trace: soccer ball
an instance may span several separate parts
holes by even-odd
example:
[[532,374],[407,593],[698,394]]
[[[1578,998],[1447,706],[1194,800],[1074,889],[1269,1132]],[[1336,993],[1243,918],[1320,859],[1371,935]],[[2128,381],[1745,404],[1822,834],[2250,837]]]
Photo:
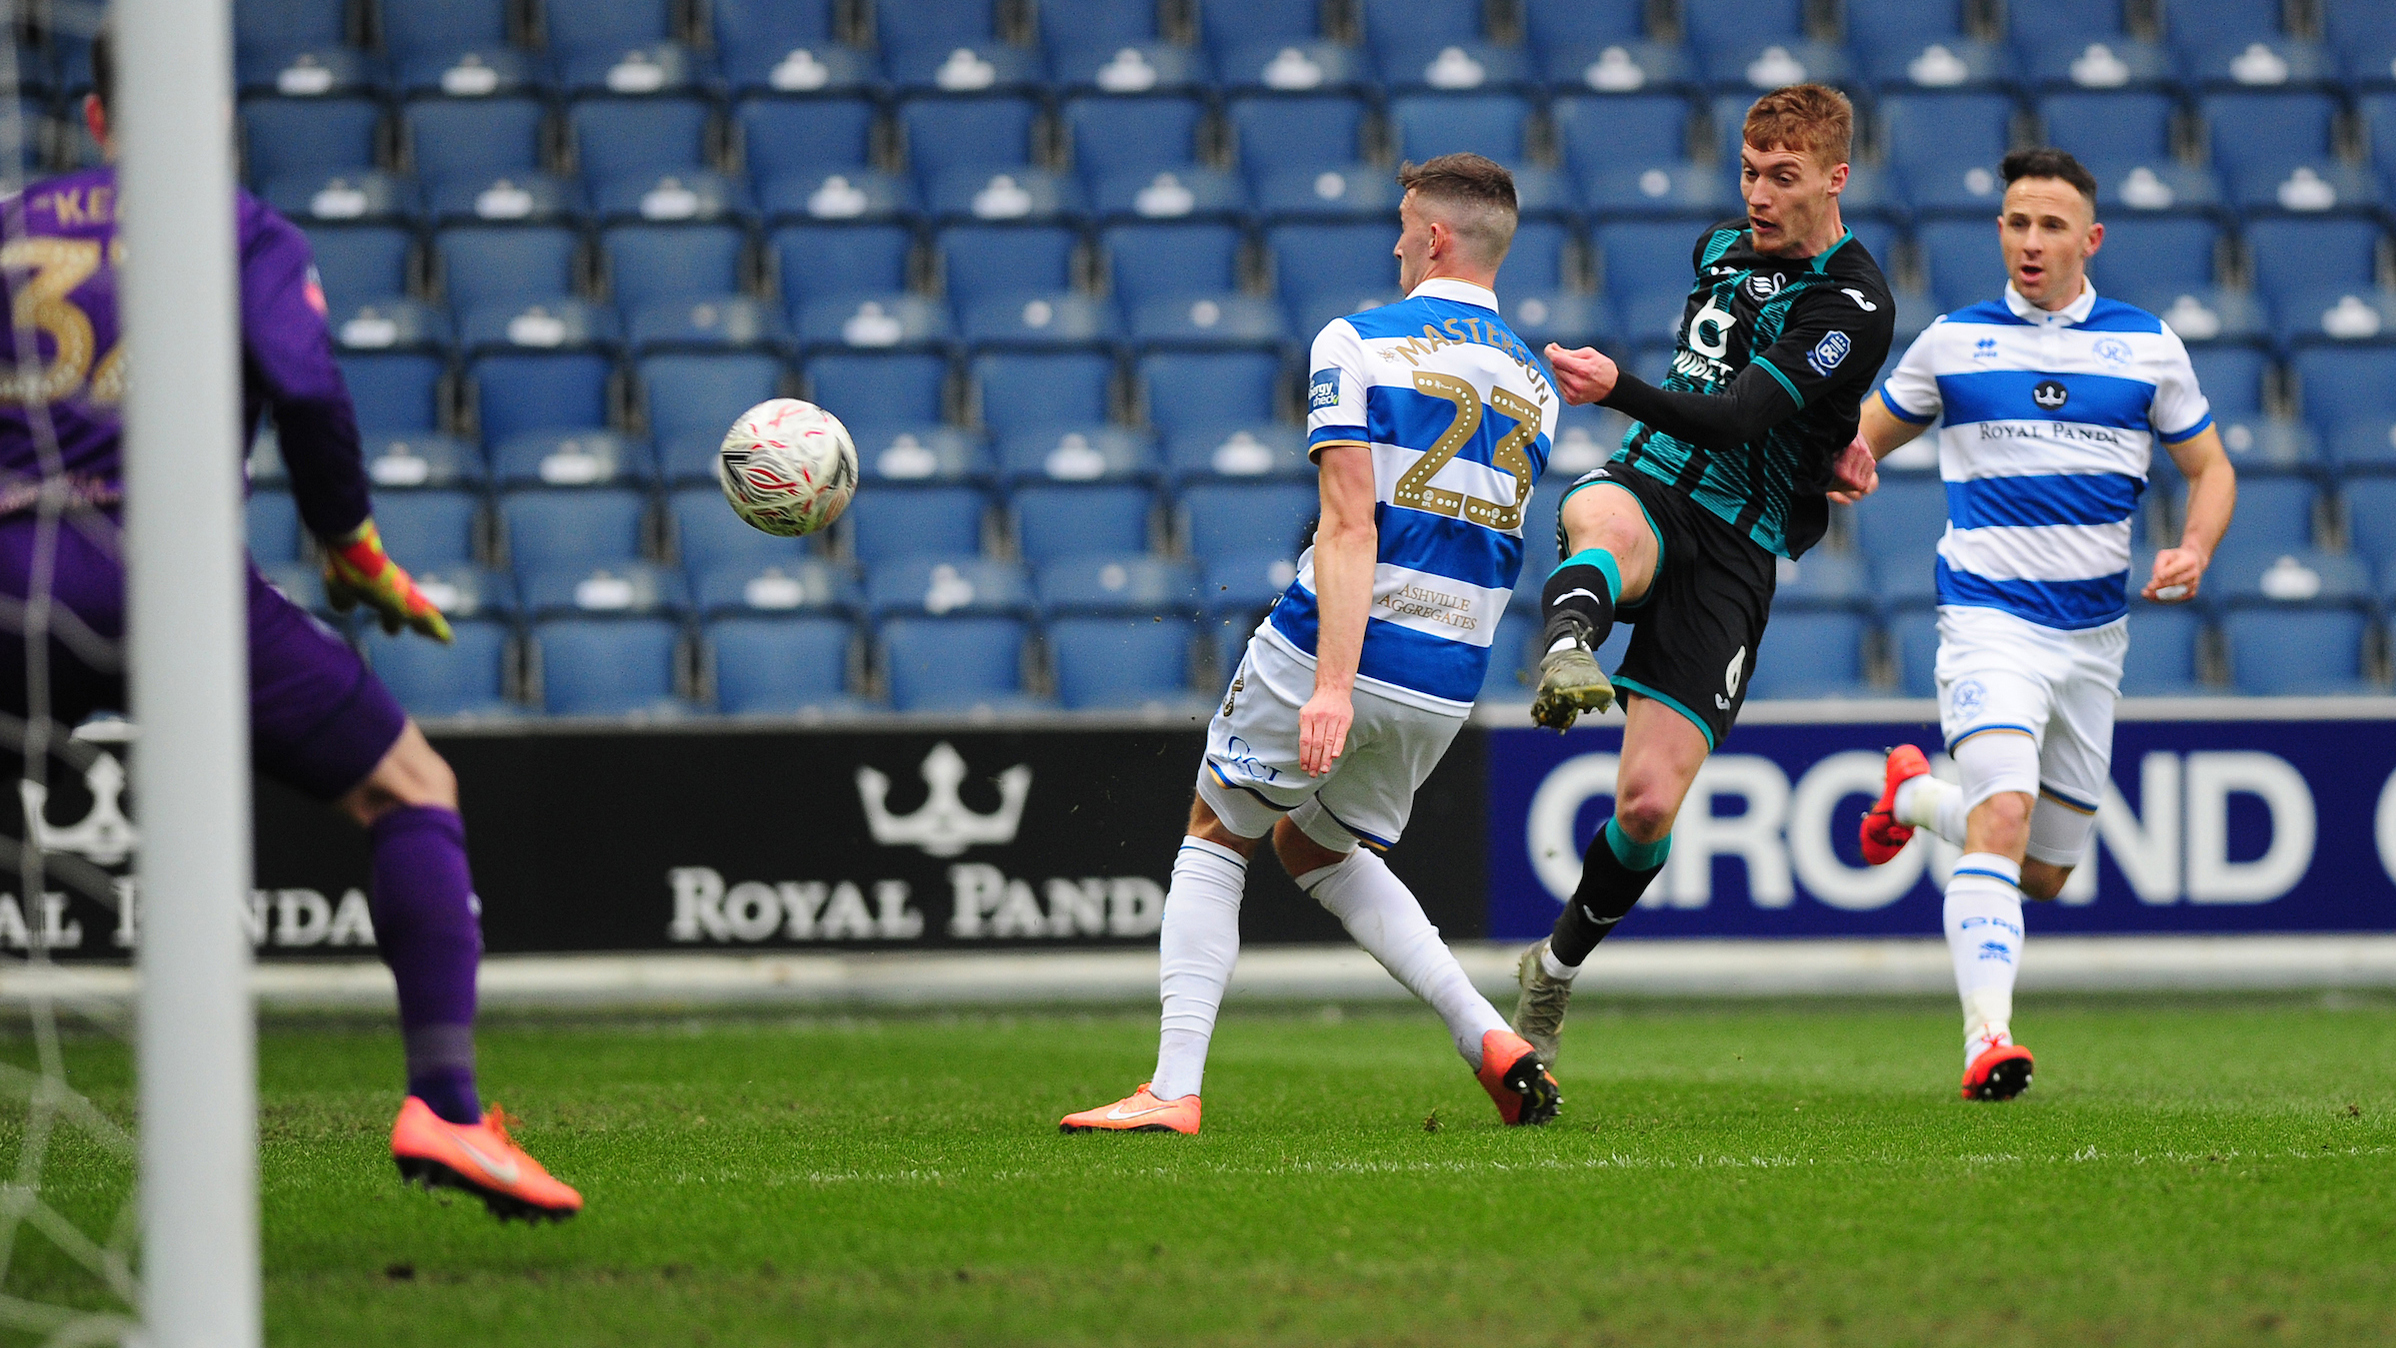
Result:
[[736,420],[721,445],[717,465],[718,481],[727,500],[740,519],[760,530],[780,537],[812,534],[837,520],[853,497],[860,471],[851,435],[836,417],[816,405],[793,399],[773,399],[751,408]]

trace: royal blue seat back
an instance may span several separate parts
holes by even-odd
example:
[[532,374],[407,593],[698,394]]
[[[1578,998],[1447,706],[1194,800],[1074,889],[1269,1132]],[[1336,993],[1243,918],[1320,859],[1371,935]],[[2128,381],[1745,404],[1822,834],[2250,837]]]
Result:
[[529,98],[429,100],[407,103],[401,111],[415,173],[428,181],[452,175],[530,173],[542,168],[540,138],[546,110],[540,102]]
[[1169,353],[1146,356],[1138,364],[1138,374],[1146,395],[1149,421],[1166,435],[1193,427],[1254,424],[1273,420],[1281,367],[1277,356],[1261,352],[1230,353]]
[[2334,285],[2370,285],[2375,279],[2377,253],[2384,235],[2373,221],[2361,219],[2258,219],[2247,224],[2246,237],[2257,289],[2267,297],[2289,296],[2308,289]]
[[2011,35],[2017,42],[2032,43],[2047,41],[2063,42],[2120,36],[2125,30],[2120,0],[2007,0],[2006,11]]
[[1750,699],[1767,699],[1851,695],[1865,692],[1861,645],[1865,629],[1863,618],[1850,613],[1822,612],[1782,612],[1771,617],[1745,678]]
[[428,490],[384,493],[375,499],[374,517],[387,549],[407,567],[422,570],[472,564],[475,560],[475,527],[482,508],[478,496],[464,491]]
[[1909,170],[1934,172],[1951,165],[1959,168],[1977,164],[1996,167],[2008,148],[2013,105],[2004,95],[1975,94],[1897,94],[1881,100],[1880,109],[1889,164],[1902,173]]
[[947,364],[942,357],[926,354],[856,354],[819,356],[807,364],[808,394],[819,405],[841,409],[835,414],[854,429],[861,426],[918,426],[942,421]]
[[1476,152],[1503,163],[1518,163],[1524,158],[1525,126],[1531,109],[1527,101],[1513,95],[1487,94],[1479,95],[1426,95],[1402,97],[1391,102],[1389,113],[1399,158],[1419,161],[1454,152]]
[[2363,644],[2367,625],[2361,612],[2344,609],[2293,610],[2289,611],[2242,609],[2229,613],[2222,624],[2234,680],[2239,690],[2264,696],[2350,690],[2363,679]]
[[1361,158],[1359,139],[1365,107],[1355,99],[1329,95],[1292,98],[1251,98],[1233,102],[1227,111],[1241,165],[1251,176],[1276,171],[1310,170],[1354,163]]
[[1148,551],[1150,521],[1155,501],[1147,488],[1134,485],[1043,485],[1016,490],[1010,502],[1019,549],[1026,560],[1036,565],[1078,555],[1138,553]]
[[567,114],[581,173],[590,180],[641,176],[701,166],[707,162],[706,141],[710,113],[706,104],[690,99],[596,99],[575,103]]
[[[2192,369],[2217,418],[2244,418],[2259,415],[2263,405],[2263,385],[2268,363],[2263,353],[2252,349],[2214,347],[2190,352]],[[2167,457],[2159,453],[2157,459]]]
[[[1932,291],[1942,306],[1951,310],[2000,295],[2006,276],[1995,225],[1987,220],[1936,220],[1919,223],[1914,230]],[[2111,259],[2102,250],[2091,263],[2092,273],[2105,267]],[[2127,225],[2149,222],[2125,221]]]
[[898,52],[988,44],[995,36],[992,0],[877,0],[874,5],[875,37],[884,47]]
[[709,624],[704,635],[713,660],[718,711],[733,715],[782,713],[837,702],[846,697],[847,673],[856,631],[847,620],[816,615],[768,618],[731,618]]
[[1947,517],[1946,491],[1942,482],[1884,479],[1878,491],[1856,507],[1851,516],[1858,548],[1868,559],[1911,556],[1936,545],[1945,532]]
[[2163,160],[2170,157],[2173,104],[2166,95],[2150,92],[2072,93],[2049,95],[2036,105],[2045,135],[2044,141],[2088,161]]
[[914,240],[907,230],[896,226],[806,226],[788,226],[774,232],[769,243],[786,294],[793,299],[882,294],[905,290]]
[[746,524],[730,510],[718,488],[692,487],[672,492],[666,507],[673,524],[679,560],[694,576],[727,565],[760,566],[792,562],[808,554],[808,540],[769,535]]
[[1623,222],[1600,225],[1593,234],[1601,259],[1605,288],[1620,300],[1643,294],[1686,295],[1695,278],[1692,261],[1701,227],[1685,221],[1664,222]]
[[1567,164],[1576,172],[1585,175],[1623,162],[1627,158],[1649,161],[1678,161],[1687,158],[1689,107],[1685,99],[1667,93],[1606,96],[1566,96],[1555,99],[1550,114]]
[[982,422],[995,433],[1093,424],[1106,421],[1114,369],[1111,358],[1095,353],[987,354],[973,361],[973,380],[979,392]]
[[1077,48],[1134,46],[1158,40],[1155,6],[1139,2],[1125,3],[1120,0],[1040,0],[1036,7],[1042,40],[1052,48]]
[[1389,224],[1337,224],[1287,225],[1270,230],[1267,243],[1274,258],[1278,288],[1290,301],[1302,303],[1330,298],[1341,300],[1392,291],[1396,284],[1396,263],[1393,252],[1398,230]]
[[871,136],[876,114],[872,104],[860,99],[781,100],[759,99],[742,103],[736,113],[747,169],[760,181],[782,175],[841,168],[866,168],[871,162]]
[[[2101,272],[2116,279],[2116,289],[2128,284],[2201,288],[2213,284],[2219,231],[2209,220],[2183,217],[2159,219],[2129,219],[2112,222],[2098,254],[2090,262],[2091,275]],[[1995,230],[1989,231],[1993,245]]]
[[576,263],[580,244],[574,233],[562,228],[469,226],[443,230],[434,243],[451,308],[461,312],[483,304],[505,304],[552,299],[572,294],[576,288]]
[[540,623],[533,634],[538,645],[545,707],[552,715],[621,715],[673,704],[681,633],[666,619],[567,619]]
[[1549,220],[1528,220],[1520,223],[1501,269],[1501,284],[1513,293],[1552,291],[1566,286],[1565,257],[1569,234],[1565,224]]
[[697,432],[723,433],[745,410],[778,395],[784,371],[779,359],[762,353],[735,354],[672,354],[647,357],[637,364],[652,433],[662,439]]
[[370,432],[414,432],[438,430],[441,422],[440,386],[445,367],[438,358],[421,353],[337,356],[361,429]]
[[1189,698],[1189,654],[1193,628],[1187,619],[1079,617],[1049,623],[1046,634],[1053,657],[1059,703],[1072,709],[1138,706],[1151,701]]
[[1202,41],[1217,49],[1254,42],[1289,40],[1304,42],[1321,34],[1319,0],[1195,0]]
[[718,51],[731,52],[769,48],[778,55],[796,46],[820,44],[831,39],[835,31],[834,20],[835,0],[710,0]]
[[503,354],[484,357],[474,364],[469,375],[475,388],[480,429],[485,446],[493,446],[526,431],[597,428],[608,425],[611,362],[602,355],[577,353],[573,354]]
[[377,163],[377,134],[383,112],[378,104],[364,99],[266,99],[247,102],[241,109],[247,176],[251,183],[261,185],[285,174],[371,168]]
[[855,557],[869,567],[911,557],[969,555],[980,551],[987,501],[980,491],[963,487],[895,487],[880,484],[857,495],[844,515],[843,526]]
[[1860,47],[1872,43],[1908,46],[1957,37],[1965,31],[1961,0],[1844,0],[1844,29],[1849,44]]
[[2283,35],[2278,21],[2279,5],[2270,3],[2257,4],[2254,0],[2171,0],[2163,7],[2168,38],[2174,45],[2187,49],[2276,39]]
[[1076,236],[1066,229],[1049,227],[963,226],[944,231],[936,242],[949,294],[961,307],[981,300],[1033,292],[1066,290],[1072,285]]
[[453,641],[447,646],[406,632],[395,636],[371,629],[366,636],[366,657],[378,677],[412,716],[431,717],[511,711],[506,695],[509,630],[498,622],[459,619],[451,622]]
[[443,53],[505,44],[509,39],[508,0],[409,0],[381,6],[381,23],[385,45],[395,53]]
[[2197,691],[2200,679],[2198,644],[2202,629],[2201,614],[2194,608],[2136,604],[2128,617],[2129,648],[2124,658],[2121,689],[2125,696],[2167,695]]
[[2396,41],[2396,11],[2378,0],[2321,0],[2320,11],[2323,17],[2325,33],[2336,43],[2384,42]]
[[741,267],[747,239],[738,228],[728,225],[628,225],[607,230],[600,244],[616,303],[629,313],[645,305],[665,301],[729,295],[741,291]]
[[1299,539],[1321,507],[1318,489],[1310,484],[1203,484],[1183,491],[1179,506],[1186,522],[1187,551],[1203,561],[1247,554],[1277,554],[1295,559],[1302,549]]
[[618,488],[578,489],[524,489],[503,495],[499,502],[510,562],[517,570],[634,561],[642,554],[642,524],[648,505],[640,493]]
[[1032,130],[1036,115],[1034,104],[1019,98],[917,98],[901,105],[898,114],[912,167],[927,179],[952,168],[989,168],[1030,164]]
[[881,633],[891,706],[902,711],[962,707],[993,699],[1010,699],[1021,693],[1023,649],[1028,630],[1021,621],[1008,617],[981,616],[940,618],[897,618],[882,624]]
[[2318,490],[2311,480],[2289,477],[2272,477],[2247,474],[2240,478],[2234,530],[2238,546],[2293,549],[2311,547],[2314,540],[2314,520]]
[[1789,41],[1800,39],[1804,35],[1803,0],[1681,0],[1682,29],[1690,42],[1702,48],[1736,46],[1762,40]]
[[288,48],[302,45],[337,46],[347,41],[345,0],[241,0],[233,6],[234,34],[238,48]]
[[1155,298],[1221,294],[1238,290],[1241,237],[1234,228],[1217,223],[1123,225],[1108,229],[1101,237],[1115,294],[1129,308]]
[[1524,27],[1528,45],[1543,49],[1561,45],[1630,44],[1645,38],[1645,0],[1523,0]]
[[1085,98],[1068,102],[1063,112],[1071,138],[1076,169],[1091,177],[1120,172],[1145,172],[1178,167],[1196,162],[1196,133],[1204,114],[1201,105],[1191,98],[1157,96]]
[[316,229],[307,235],[328,303],[338,311],[366,302],[405,296],[409,289],[409,267],[414,241],[401,229],[384,226],[361,226],[335,229]]
[[547,41],[554,47],[564,50],[631,47],[670,39],[673,35],[670,11],[664,0],[542,0]]
[[2331,154],[2336,105],[2328,95],[2309,93],[2241,93],[2209,95],[2200,101],[2200,110],[2208,129],[2214,160],[2227,170],[2281,164],[2293,158],[2327,159]]

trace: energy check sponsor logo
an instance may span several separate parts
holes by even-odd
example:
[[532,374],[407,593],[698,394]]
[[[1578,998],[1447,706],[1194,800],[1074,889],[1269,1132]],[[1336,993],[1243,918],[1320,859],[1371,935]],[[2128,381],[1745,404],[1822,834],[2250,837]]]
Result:
[[1309,411],[1325,410],[1336,406],[1339,398],[1339,376],[1337,370],[1323,370],[1312,373],[1309,389]]

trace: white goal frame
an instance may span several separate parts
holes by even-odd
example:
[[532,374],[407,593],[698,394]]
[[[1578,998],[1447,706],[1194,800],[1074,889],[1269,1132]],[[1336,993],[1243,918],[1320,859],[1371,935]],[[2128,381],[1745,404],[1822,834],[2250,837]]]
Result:
[[129,371],[125,411],[126,546],[130,709],[140,729],[136,764],[143,840],[138,863],[142,909],[137,1054],[143,1341],[147,1348],[252,1348],[261,1341],[254,1018],[249,979],[252,956],[236,919],[252,878],[237,299],[229,0],[116,0],[114,94],[124,250],[120,311]]

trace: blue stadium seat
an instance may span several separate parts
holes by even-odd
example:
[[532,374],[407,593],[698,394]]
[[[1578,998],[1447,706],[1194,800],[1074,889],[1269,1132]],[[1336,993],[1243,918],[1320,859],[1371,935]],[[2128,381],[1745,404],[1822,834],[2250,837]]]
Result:
[[2355,551],[2383,568],[2396,564],[2396,477],[2347,477],[2342,488],[2349,541]]
[[2204,623],[2198,610],[2188,606],[2165,606],[2134,602],[2128,621],[2129,642],[2122,669],[2121,690],[2125,696],[2166,696],[2202,693],[2199,645]]
[[791,299],[887,294],[907,290],[914,239],[902,227],[878,225],[802,225],[777,229],[768,242],[785,292]]
[[665,0],[540,0],[545,36],[550,46],[559,50],[621,49],[670,40],[675,36],[671,11]]
[[935,243],[949,294],[961,307],[983,299],[1070,290],[1073,283],[1073,261],[1079,241],[1074,233],[1066,229],[1035,226],[962,226],[943,231]]
[[2223,632],[2235,683],[2240,691],[2264,696],[2363,691],[2366,620],[2360,611],[2338,607],[2306,610],[2235,609],[2224,619]]
[[2211,222],[2200,218],[2119,219],[2110,223],[2100,251],[2091,262],[2091,270],[2117,277],[2125,284],[2203,288],[2214,284],[2219,231]]
[[589,181],[644,177],[707,165],[707,143],[711,113],[707,104],[695,100],[675,98],[599,98],[577,102],[568,110],[568,125],[582,176]]
[[1520,222],[1502,267],[1503,283],[1510,294],[1525,292],[1545,294],[1569,287],[1572,278],[1567,274],[1566,255],[1571,234],[1563,223],[1549,220],[1526,220]]
[[400,353],[380,355],[346,355],[337,357],[363,433],[436,431],[442,428],[442,382],[446,367],[440,359],[426,354]]
[[764,353],[702,354],[653,355],[639,360],[637,370],[651,432],[661,440],[691,435],[719,438],[742,412],[779,394],[786,372],[778,358]]
[[1174,617],[1160,622],[1147,618],[1072,617],[1051,622],[1045,632],[1053,660],[1059,703],[1069,709],[1134,708],[1158,703],[1179,704],[1199,701],[1190,686],[1190,660],[1194,627],[1188,618]]
[[647,616],[668,614],[688,609],[690,602],[687,580],[680,571],[656,566],[642,560],[613,560],[594,563],[517,564],[515,571],[522,608],[528,616],[569,615]]
[[923,613],[933,616],[972,614],[1026,614],[1033,608],[1033,592],[1028,574],[1022,564],[967,555],[923,555],[875,565],[867,579],[866,594],[869,608],[878,615]]
[[1195,99],[1169,96],[1143,97],[1093,97],[1073,99],[1064,106],[1063,117],[1071,139],[1074,167],[1091,180],[1115,173],[1150,173],[1197,163],[1197,134],[1205,111]]
[[1141,359],[1136,370],[1145,395],[1149,422],[1168,436],[1199,427],[1222,428],[1273,422],[1281,372],[1279,357],[1261,352],[1152,354]]
[[681,632],[671,621],[651,618],[609,619],[574,618],[541,622],[534,629],[545,709],[552,715],[672,714],[688,709],[677,693]]
[[1936,545],[1945,532],[1948,515],[1944,483],[1910,478],[1885,478],[1878,492],[1855,508],[1851,516],[1858,550],[1865,558],[1901,557],[1910,558]]
[[1866,629],[1865,620],[1852,613],[1800,612],[1773,614],[1747,672],[1748,696],[1754,700],[1868,695],[1861,645]]
[[1703,50],[1745,45],[1758,40],[1793,42],[1804,38],[1804,0],[1681,0],[1682,27],[1688,40]]
[[2083,160],[2166,160],[2172,155],[2171,127],[2174,108],[2170,98],[2154,92],[2071,93],[2052,94],[2038,101],[2037,112],[2044,131],[2043,143],[2064,149]]
[[1359,6],[1367,42],[1377,49],[1474,42],[1482,38],[1483,5],[1477,0],[1362,0]]
[[719,490],[711,487],[691,487],[672,492],[667,501],[667,516],[673,529],[678,559],[694,577],[727,566],[750,568],[778,563],[797,564],[810,552],[809,540],[771,535],[746,525],[729,509]]
[[274,98],[245,102],[241,109],[245,171],[249,182],[255,186],[286,176],[308,172],[373,168],[378,162],[378,141],[383,114],[380,104],[364,99]]
[[739,104],[734,121],[741,135],[746,166],[756,182],[830,169],[862,169],[870,167],[875,108],[863,99],[751,99]]
[[547,111],[541,102],[527,98],[431,99],[408,103],[402,107],[401,120],[410,166],[426,180],[508,173],[534,173],[542,169],[541,134]]
[[487,448],[527,431],[570,430],[605,427],[609,421],[609,388],[613,366],[605,356],[576,352],[572,354],[504,354],[481,357],[469,370],[482,439]]
[[2081,40],[2118,38],[2127,31],[2120,0],[2009,0],[2005,9],[2013,38],[2026,43],[2049,39]]
[[301,527],[294,502],[288,493],[276,491],[261,491],[253,494],[246,503],[246,529],[250,554],[264,564],[289,562],[300,558]]
[[901,711],[966,709],[983,706],[1002,707],[1030,703],[1023,691],[1022,665],[1027,629],[1020,620],[1000,617],[920,618],[895,618],[881,625],[882,658],[892,707]]
[[2187,51],[2228,43],[2243,45],[2259,41],[2267,42],[2282,37],[2277,4],[2258,4],[2251,0],[2171,0],[2162,10],[2167,23],[2167,36],[2173,45]]
[[690,582],[696,610],[707,614],[743,613],[761,615],[785,615],[793,613],[846,614],[862,607],[859,590],[849,569],[842,564],[812,556],[784,557],[777,560],[724,561],[705,569],[692,568]]
[[1587,47],[1641,42],[1646,35],[1644,0],[1525,0],[1523,11],[1525,35],[1529,44],[1540,48],[1570,46]]
[[971,555],[980,551],[987,500],[979,490],[957,486],[923,487],[879,486],[856,496],[840,523],[853,556],[870,567],[910,557]]
[[2266,537],[2241,537],[2233,533],[2207,569],[2205,595],[2217,604],[2233,607],[2319,606],[2361,603],[2374,592],[2370,566],[2354,555],[2314,548],[2304,543],[2275,545]]
[[840,409],[836,414],[858,434],[860,427],[923,426],[943,421],[948,364],[938,355],[909,353],[817,356],[806,367],[808,397],[824,406]]
[[[1295,560],[1299,552],[1292,539],[1279,545],[1235,551],[1214,557],[1197,559],[1204,569],[1199,593],[1206,609],[1217,614],[1254,615],[1272,604],[1296,576]],[[1243,641],[1248,628],[1241,627],[1237,632]]]
[[649,506],[641,493],[621,488],[583,489],[540,488],[508,492],[499,498],[499,514],[504,526],[508,558],[514,569],[555,568],[586,564],[622,563],[637,560],[642,552],[643,522]]
[[[2233,538],[2234,546],[2283,550],[2313,546],[2315,536],[2314,519],[2320,491],[2310,479],[2289,476],[2241,474]],[[2175,508],[2184,512],[2184,503],[2175,502]]]
[[1276,171],[1312,171],[1353,164],[1362,159],[1359,140],[1365,114],[1362,102],[1346,97],[1325,95],[1289,98],[1249,98],[1232,101],[1227,110],[1240,165],[1253,177]]
[[1666,222],[1618,222],[1599,225],[1592,236],[1599,255],[1605,289],[1619,301],[1646,294],[1685,297],[1695,278],[1693,257],[1702,228],[1686,221]]
[[1228,295],[1239,290],[1240,233],[1230,225],[1178,223],[1120,225],[1100,235],[1114,294],[1131,310],[1151,300]]
[[1585,178],[1633,159],[1641,163],[1684,161],[1689,154],[1689,105],[1684,99],[1667,93],[1608,96],[1564,96],[1551,105],[1551,117],[1566,166]]
[[241,0],[233,6],[233,29],[236,46],[243,49],[290,47],[300,45],[342,46],[348,39],[346,18],[348,7],[343,0]]
[[2334,149],[2332,134],[2337,104],[2326,94],[2241,92],[2209,95],[2200,100],[2199,109],[2209,132],[2213,158],[2223,169],[2232,171],[2253,165],[2278,164],[2292,155],[2328,160]]
[[602,234],[600,243],[615,301],[628,314],[655,302],[730,295],[742,291],[741,272],[748,239],[740,229],[727,225],[629,225],[613,227]]
[[1079,428],[1034,428],[1019,430],[1004,437],[999,446],[999,473],[1009,483],[1042,482],[1068,483],[1150,481],[1157,475],[1156,457],[1151,437],[1144,432],[1117,427],[1086,425]]
[[489,456],[494,481],[502,487],[543,485],[583,487],[602,486],[645,486],[654,472],[646,446],[607,430],[578,429],[540,430],[517,434],[493,446]]
[[1788,609],[1846,608],[1864,602],[1869,596],[1868,566],[1858,557],[1827,548],[1817,548],[1795,562],[1783,560],[1778,567],[1779,578],[1773,598],[1775,613]]
[[1207,563],[1236,556],[1269,555],[1294,559],[1302,549],[1299,539],[1319,512],[1319,492],[1312,484],[1252,484],[1209,483],[1190,487],[1181,493],[1178,507],[1188,554]]
[[901,103],[898,114],[911,166],[926,183],[948,169],[989,169],[1030,164],[1036,109],[1028,100],[1000,97],[922,98]]
[[410,292],[410,272],[415,243],[406,231],[392,227],[370,225],[309,231],[308,239],[329,304],[338,311],[364,303],[405,296]]
[[500,47],[510,42],[508,0],[408,0],[379,7],[384,44],[395,53],[447,54],[482,47]]
[[709,7],[712,15],[716,50],[734,81],[743,87],[774,87],[769,71],[795,49],[805,48],[820,56],[836,38],[836,0],[714,0]]
[[1908,93],[1891,95],[1881,100],[1877,114],[1883,124],[1888,163],[1912,184],[1918,178],[1963,166],[1996,167],[2009,146],[2014,107],[2005,95],[1978,93]]
[[[2005,284],[2006,276],[1996,228],[1991,220],[1929,220],[1916,225],[1914,233],[1932,293],[1941,307],[1950,311],[1996,296]],[[2093,267],[2105,265],[2102,252]]]
[[482,507],[478,495],[463,491],[429,490],[383,493],[375,502],[374,517],[388,550],[406,566],[420,570],[473,564],[476,560],[475,534]]
[[1884,627],[1897,669],[1897,693],[1904,697],[1927,698],[1936,696],[1936,654],[1938,646],[1937,618],[1934,608],[1908,607],[1888,614]]
[[2337,44],[2368,43],[2396,39],[2396,13],[2377,0],[2323,0],[2319,6],[2327,36]]
[[703,636],[713,672],[717,710],[729,715],[783,714],[846,703],[849,664],[856,637],[854,625],[844,619],[822,616],[744,617],[717,620],[708,625]]
[[507,625],[489,620],[454,620],[451,625],[453,640],[448,646],[407,633],[394,636],[370,629],[365,639],[365,655],[378,677],[413,717],[513,715],[524,710],[506,698],[512,638]]
[[443,230],[436,236],[435,249],[450,306],[460,313],[480,305],[541,301],[572,295],[576,291],[580,240],[568,229],[548,227],[465,226]]
[[873,5],[876,37],[885,48],[906,51],[937,50],[991,43],[996,38],[992,0],[878,0]]
[[1040,567],[1037,579],[1037,594],[1042,611],[1051,617],[1067,614],[1106,614],[1119,615],[1188,614],[1199,610],[1198,576],[1188,562],[1165,560],[1139,553],[1070,555]]
[[1261,41],[1306,41],[1321,35],[1320,6],[1315,0],[1197,0],[1195,7],[1199,20],[1201,40],[1218,50]]
[[2245,232],[2257,289],[2269,299],[2290,296],[2321,285],[2369,285],[2375,283],[2379,250],[2383,245],[2383,234],[2375,223],[2364,219],[2263,219],[2250,222]]
[[1094,353],[1026,353],[981,355],[972,362],[972,380],[978,395],[982,423],[996,433],[1089,426],[1107,421],[1114,368],[1111,357]]
[[1155,43],[1159,37],[1154,6],[1110,0],[1040,0],[1036,7],[1042,41],[1053,50],[1104,49],[1115,50]]
[[1850,45],[1860,48],[1881,44],[1910,54],[1926,43],[1958,40],[1965,32],[1962,0],[1843,0],[1844,37]]
[[1113,484],[1109,485],[1045,485],[1020,488],[1011,496],[1010,509],[1019,550],[1027,561],[1039,565],[1078,555],[1140,553],[1148,550],[1154,499],[1147,487]]
[[2349,423],[2380,422],[2396,419],[2396,382],[2388,379],[2386,350],[2309,348],[2297,352],[2292,363],[2300,388],[2306,418],[2327,434]]
[[1503,94],[1433,95],[1406,96],[1393,100],[1388,111],[1397,157],[1421,161],[1449,153],[1467,151],[1481,154],[1505,164],[1520,163],[1525,157],[1525,130],[1531,107],[1523,98]]
[[1391,224],[1285,224],[1268,231],[1267,245],[1274,262],[1278,287],[1285,299],[1298,305],[1385,294],[1395,289],[1394,247],[1398,230]]
[[2254,349],[2213,347],[2191,351],[2192,367],[2217,419],[2252,418],[2260,415],[2263,407],[2263,384],[2268,372],[2268,363],[2262,353]]

